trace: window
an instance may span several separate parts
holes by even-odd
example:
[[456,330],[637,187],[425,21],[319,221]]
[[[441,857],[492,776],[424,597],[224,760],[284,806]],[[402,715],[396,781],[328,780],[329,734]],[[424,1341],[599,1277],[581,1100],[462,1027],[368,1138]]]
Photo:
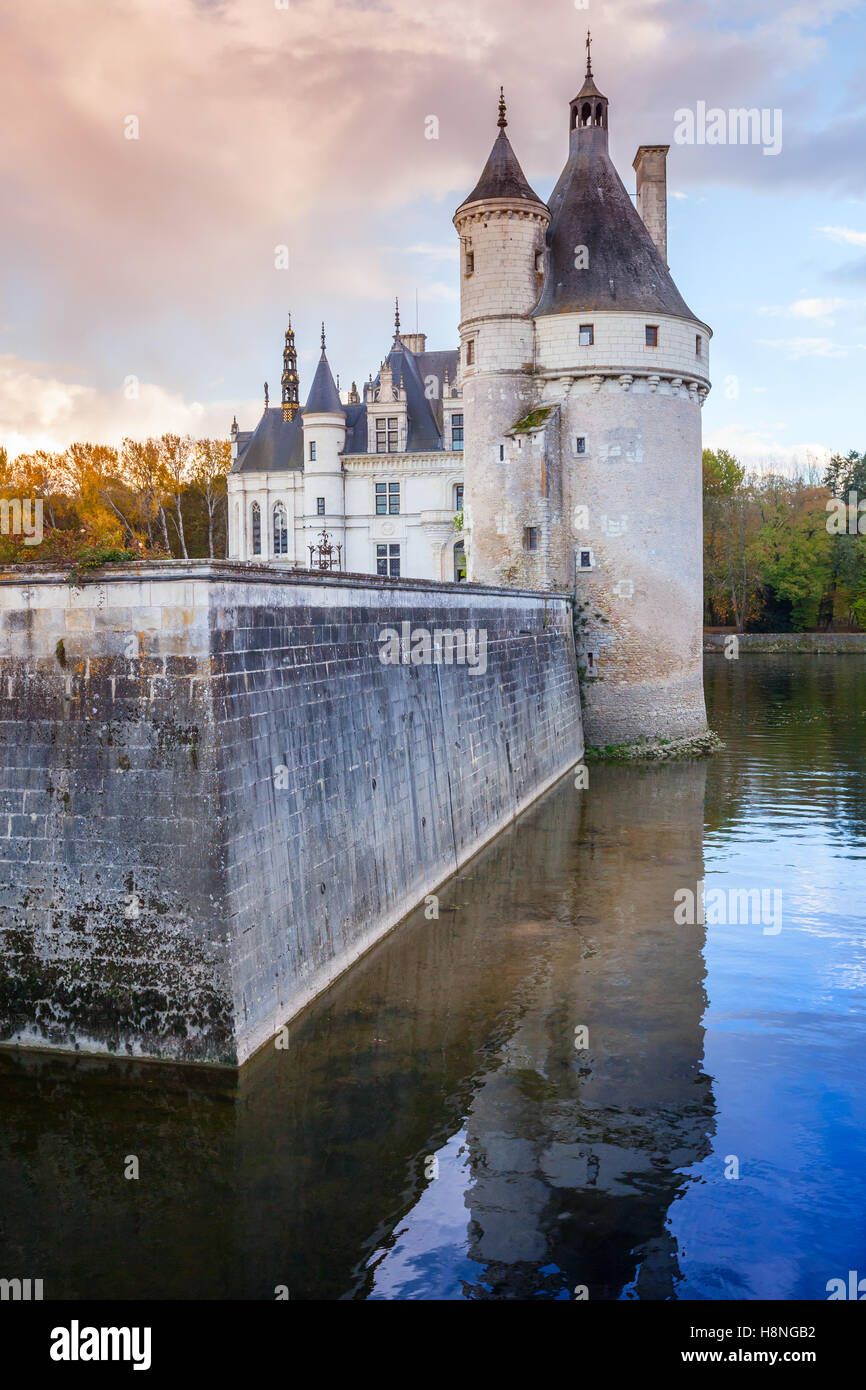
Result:
[[376,421],[376,453],[398,452],[398,417],[379,417]]
[[462,450],[464,442],[464,418],[462,413],[454,413],[451,417],[452,445],[452,450]]
[[454,582],[460,582],[465,581],[466,577],[466,559],[464,541],[460,540],[455,543],[453,552],[454,566]]
[[575,450],[576,454],[581,455],[586,453],[586,437],[582,436],[576,436],[575,441]]
[[658,347],[658,326],[650,325],[645,325],[645,345],[649,347]]
[[261,511],[258,502],[253,502],[251,510],[252,550],[253,555],[261,555]]
[[465,258],[465,274],[467,278],[474,273],[474,250],[467,250]]
[[316,501],[317,507],[317,515],[321,516],[325,515],[325,497],[317,497]]
[[286,555],[288,551],[287,511],[281,502],[277,502],[274,507],[273,514],[273,552],[275,556]]
[[591,324],[581,324],[579,327],[579,345],[584,346],[594,345],[594,326]]
[[524,529],[524,549],[535,552],[538,548],[538,528],[534,527],[528,527]]
[[376,515],[395,515],[400,513],[400,485],[398,481],[388,483],[375,483]]
[[503,444],[499,444],[499,460],[504,462],[504,456],[505,450]]
[[454,487],[454,510],[459,513],[463,511],[464,485],[462,484],[456,484]]
[[696,335],[695,346],[696,355],[701,357],[703,349],[703,342],[702,335]]
[[468,339],[466,345],[466,359],[467,365],[473,365],[475,362],[475,343],[473,339]]
[[316,461],[316,441],[310,441],[309,450],[309,457],[310,461]]
[[377,566],[377,575],[394,578],[400,577],[400,544],[384,544],[376,546]]
[[591,550],[580,550],[578,553],[578,568],[585,569],[593,568],[593,556]]

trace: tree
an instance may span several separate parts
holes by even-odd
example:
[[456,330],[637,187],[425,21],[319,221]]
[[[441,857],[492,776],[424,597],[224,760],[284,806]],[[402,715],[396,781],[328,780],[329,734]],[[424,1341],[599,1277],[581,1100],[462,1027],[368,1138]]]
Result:
[[204,439],[196,442],[193,453],[192,481],[202,495],[207,514],[208,550],[210,558],[214,557],[214,520],[217,509],[223,507],[227,494],[226,480],[231,464],[231,446],[229,441]]
[[[182,508],[182,496],[189,481],[190,465],[193,444],[192,437],[166,433],[159,439],[161,477],[166,491],[174,506],[176,528],[183,558],[188,559],[184,528]],[[164,539],[168,540],[167,531]]]

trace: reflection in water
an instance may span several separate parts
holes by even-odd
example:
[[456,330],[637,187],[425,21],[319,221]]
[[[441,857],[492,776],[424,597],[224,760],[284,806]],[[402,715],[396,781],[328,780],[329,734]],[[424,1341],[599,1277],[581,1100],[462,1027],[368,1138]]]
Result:
[[[587,793],[562,783],[442,891],[438,922],[416,913],[291,1026],[289,1051],[264,1050],[240,1074],[140,1063],[0,1052],[0,1276],[43,1277],[47,1297],[273,1298],[276,1285],[287,1285],[293,1298],[569,1298],[583,1285],[591,1298],[752,1297],[820,1296],[787,1246],[793,1214],[832,1214],[832,1181],[798,1184],[795,1128],[813,1125],[809,1155],[835,1148],[843,1178],[851,1156],[836,1132],[852,1087],[853,981],[863,965],[862,934],[855,948],[831,862],[863,851],[863,749],[849,746],[864,693],[854,658],[750,659],[709,665],[711,706],[730,749],[714,761],[646,768],[593,767]],[[673,893],[702,879],[744,885],[771,867],[785,875],[786,917],[778,938],[751,928],[674,927]],[[811,1038],[838,1091],[821,1101],[804,1082],[803,1035]],[[784,851],[801,832],[809,819],[809,858],[795,879]],[[724,1155],[743,1158],[739,1183],[724,1179]],[[845,1035],[832,1019],[841,991],[846,1001]],[[139,1156],[140,1180],[124,1179],[125,1159]],[[844,1253],[838,1240],[821,1253],[830,1265]],[[764,1106],[782,1132],[767,1140]]]

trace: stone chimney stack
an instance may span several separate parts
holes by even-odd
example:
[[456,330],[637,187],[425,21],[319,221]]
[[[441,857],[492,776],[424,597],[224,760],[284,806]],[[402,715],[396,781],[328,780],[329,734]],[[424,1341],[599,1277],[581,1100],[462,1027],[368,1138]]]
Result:
[[667,214],[666,159],[670,145],[642,145],[638,149],[632,165],[636,172],[637,210],[667,267]]

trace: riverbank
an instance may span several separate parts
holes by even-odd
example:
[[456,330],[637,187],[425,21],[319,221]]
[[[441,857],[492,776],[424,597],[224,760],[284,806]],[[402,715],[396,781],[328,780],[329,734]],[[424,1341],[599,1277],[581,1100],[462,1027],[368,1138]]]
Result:
[[[847,654],[866,655],[866,633],[782,633],[778,634],[748,633],[737,636],[738,654]],[[704,632],[703,649],[705,654],[725,654],[725,642],[738,634],[722,632]]]

